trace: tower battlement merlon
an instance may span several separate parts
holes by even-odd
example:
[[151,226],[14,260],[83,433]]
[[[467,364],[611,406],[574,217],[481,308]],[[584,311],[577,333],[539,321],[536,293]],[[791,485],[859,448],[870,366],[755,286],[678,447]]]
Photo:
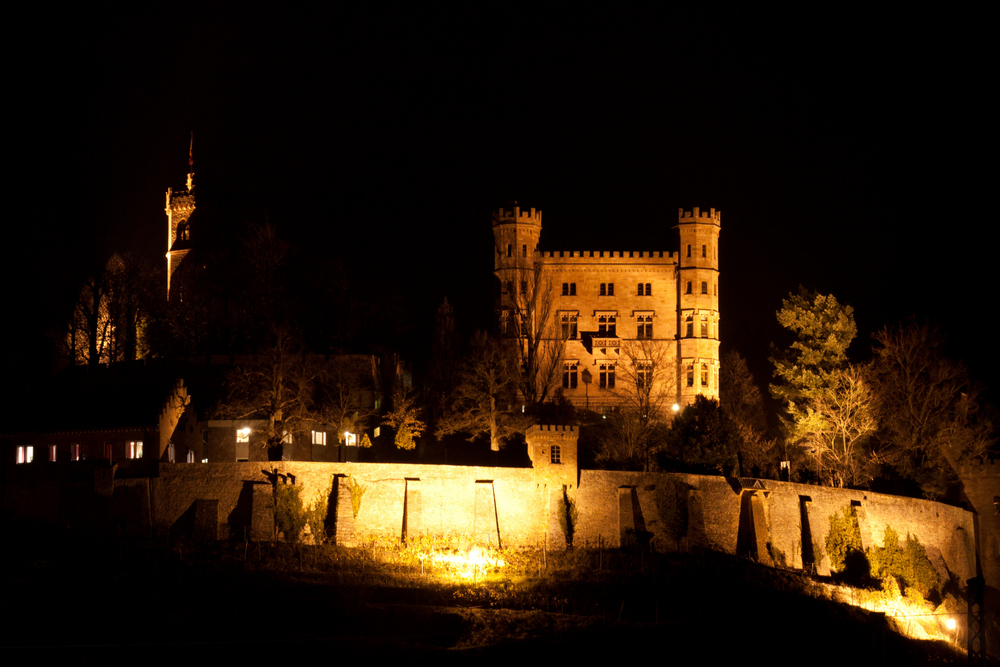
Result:
[[715,224],[721,226],[721,211],[717,211],[713,208],[710,208],[708,213],[702,213],[699,207],[694,207],[692,211],[688,212],[681,208],[678,209],[678,219],[679,223],[692,223],[697,222]]
[[542,211],[531,208],[526,211],[517,206],[509,207],[502,207],[493,212],[493,225],[516,223],[529,224],[541,226],[542,222]]

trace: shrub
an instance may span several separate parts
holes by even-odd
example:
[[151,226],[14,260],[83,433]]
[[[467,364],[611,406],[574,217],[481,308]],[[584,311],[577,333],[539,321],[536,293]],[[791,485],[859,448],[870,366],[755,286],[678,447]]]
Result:
[[830,531],[825,542],[826,552],[829,557],[832,569],[836,571],[844,571],[848,560],[848,555],[855,551],[864,555],[861,542],[860,531],[855,508],[848,507],[830,516]]
[[297,542],[307,521],[305,512],[300,493],[300,487],[279,482],[275,484],[273,492],[274,502],[274,519],[276,529],[283,534],[286,541]]
[[900,548],[899,535],[888,525],[885,530],[882,547],[873,547],[867,551],[874,575],[883,580],[891,578],[898,582],[900,588],[909,597],[914,597],[918,594],[923,599],[929,599],[932,593],[939,585],[940,581],[937,573],[927,558],[925,549],[916,538],[908,534],[904,546]]
[[349,491],[351,496],[352,509],[354,518],[356,520],[360,511],[363,496],[367,489],[367,488],[352,477],[349,477],[347,482]]

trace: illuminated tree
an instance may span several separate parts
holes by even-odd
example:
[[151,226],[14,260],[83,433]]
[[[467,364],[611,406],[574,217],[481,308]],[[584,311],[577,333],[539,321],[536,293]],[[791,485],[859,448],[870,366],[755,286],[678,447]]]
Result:
[[419,417],[419,410],[416,406],[416,396],[402,388],[397,388],[393,394],[393,409],[385,415],[382,423],[393,428],[396,432],[394,443],[399,449],[408,450],[413,450],[416,444],[414,439],[421,436],[425,428],[425,424]]
[[145,332],[152,292],[151,273],[127,254],[123,256],[115,253],[102,270],[92,273],[85,282],[77,300],[65,333],[65,354],[71,365],[86,364],[93,368],[100,364],[133,360],[146,355]]
[[810,402],[826,394],[839,385],[838,373],[847,367],[846,351],[857,332],[852,307],[839,303],[835,297],[808,291],[801,287],[799,292],[790,294],[782,303],[782,307],[777,313],[778,322],[795,336],[788,350],[780,351],[772,347],[775,383],[770,386],[772,396],[783,404],[786,414],[784,424],[787,437],[791,445],[798,447],[804,446],[815,424],[807,427],[805,423],[809,416]]
[[316,376],[315,385],[314,409],[320,421],[336,426],[338,440],[343,441],[345,432],[355,433],[366,425],[369,419],[376,414],[375,404],[374,400],[365,400],[365,395],[374,392],[374,370],[371,357],[358,355],[336,357],[323,364],[321,372]]
[[436,434],[439,438],[457,432],[468,433],[470,442],[484,433],[489,436],[492,451],[499,451],[511,435],[524,432],[531,422],[518,411],[513,412],[509,409],[515,399],[519,380],[519,371],[517,358],[512,348],[478,331],[473,338],[470,352],[459,372],[458,383],[450,401],[451,407],[439,422]]
[[917,481],[927,495],[934,497],[943,493],[948,483],[956,478],[955,468],[961,461],[982,459],[995,443],[995,423],[989,411],[980,404],[981,388],[971,381],[964,365],[945,357],[943,339],[938,329],[925,324],[911,323],[883,329],[874,335],[876,342],[872,371],[881,417],[880,441],[884,458],[901,473]]
[[829,380],[832,384],[809,399],[804,413],[797,423],[798,432],[803,436],[802,444],[813,457],[818,477],[824,482],[836,487],[856,486],[870,481],[874,472],[875,461],[866,446],[878,427],[876,398],[864,370],[851,366],[832,375]]

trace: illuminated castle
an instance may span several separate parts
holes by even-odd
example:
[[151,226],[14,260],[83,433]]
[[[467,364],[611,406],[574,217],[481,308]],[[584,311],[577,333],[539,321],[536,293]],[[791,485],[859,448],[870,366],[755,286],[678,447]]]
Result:
[[500,283],[498,310],[501,335],[520,339],[521,362],[536,384],[536,399],[551,397],[560,386],[565,396],[577,406],[604,409],[629,403],[654,407],[690,404],[698,394],[719,399],[719,311],[718,302],[720,213],[711,208],[708,212],[678,210],[679,251],[538,250],[542,216],[536,209],[523,210],[515,204],[493,211],[492,222],[495,244],[495,273]]
[[175,276],[181,264],[192,248],[190,239],[191,219],[195,206],[193,160],[193,137],[189,155],[189,171],[187,175],[186,190],[174,192],[172,188],[168,188],[166,195],[166,204],[165,211],[167,215],[168,232],[167,255],[167,299],[182,300],[182,295],[177,288],[171,295],[171,281],[176,282]]

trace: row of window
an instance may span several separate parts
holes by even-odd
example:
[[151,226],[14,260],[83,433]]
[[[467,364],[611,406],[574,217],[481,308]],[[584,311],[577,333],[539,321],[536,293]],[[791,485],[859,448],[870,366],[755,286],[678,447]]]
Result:
[[[701,251],[701,258],[708,258],[707,245],[703,244]],[[692,257],[692,245],[687,243],[687,257],[690,258]],[[713,247],[713,254],[715,255],[714,259],[718,259],[718,255],[717,248]]]
[[[709,295],[709,289],[707,281],[701,281],[701,294],[705,295]],[[688,281],[686,284],[685,294],[689,295],[693,294],[693,285],[691,281]],[[714,288],[715,296],[718,296],[717,284]]]
[[[719,326],[717,322],[712,322],[705,316],[700,316],[700,338],[719,338]],[[685,338],[691,338],[695,337],[694,329],[695,323],[693,315],[688,315],[685,319]]]
[[[652,296],[652,287],[651,283],[637,283],[637,296]],[[599,287],[599,296],[614,296],[614,283],[601,283]],[[562,296],[576,296],[576,283],[562,283]]]
[[[33,463],[34,459],[34,447],[29,445],[17,446],[17,464]],[[126,445],[126,459],[139,459],[143,457],[143,441],[128,441]],[[80,461],[83,457],[81,444],[70,444],[70,461]],[[57,462],[58,446],[53,444],[48,446],[48,462]],[[111,443],[105,443],[103,447],[103,458],[112,460],[113,452]]]
[[[506,256],[509,258],[513,257],[513,244],[509,243],[508,242],[506,250]],[[527,245],[522,245],[522,257],[527,257]]]
[[[578,338],[578,315],[574,313],[563,313],[560,317],[560,330],[563,338],[572,340]],[[598,336],[617,337],[617,315],[600,315],[598,319]],[[636,319],[636,339],[653,339],[653,315],[639,315]]]
[[[599,363],[598,372],[598,386],[602,389],[614,389],[616,381],[616,368],[614,363]],[[562,385],[564,389],[574,389],[578,388],[579,366],[577,362],[565,362],[563,368]],[[641,390],[652,385],[654,368],[652,363],[639,362],[636,372],[636,387]],[[707,364],[700,364],[700,383],[702,387],[711,387],[714,379],[714,384],[718,387],[718,368],[715,367],[714,378]],[[686,369],[686,386],[691,387],[695,386],[695,365],[689,364]]]

